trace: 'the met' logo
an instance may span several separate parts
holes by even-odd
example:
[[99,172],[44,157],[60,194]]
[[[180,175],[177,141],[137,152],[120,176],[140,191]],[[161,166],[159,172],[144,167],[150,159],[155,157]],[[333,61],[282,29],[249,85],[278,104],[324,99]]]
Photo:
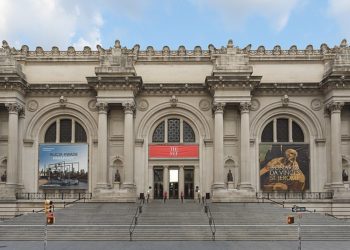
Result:
[[172,156],[173,157],[178,155],[178,148],[175,146],[171,146],[170,149],[170,156]]

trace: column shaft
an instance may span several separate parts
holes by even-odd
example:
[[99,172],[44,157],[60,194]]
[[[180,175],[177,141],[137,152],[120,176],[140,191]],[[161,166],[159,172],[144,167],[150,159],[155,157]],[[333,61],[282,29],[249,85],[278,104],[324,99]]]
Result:
[[180,165],[182,166],[179,166],[179,190],[178,197],[182,197],[180,196],[181,194],[182,191],[184,195],[184,177],[185,179],[184,172],[184,166]]
[[107,161],[108,153],[108,133],[107,118],[107,114],[108,104],[106,103],[98,103],[97,107],[98,107],[99,111],[98,122],[98,174],[97,187],[100,188],[106,188],[107,186],[107,165],[108,165]]
[[9,111],[8,136],[8,143],[7,176],[7,183],[10,184],[14,184],[14,185],[18,184],[18,129],[18,113],[20,109],[21,108],[19,104],[15,103],[6,104]]
[[163,195],[165,191],[166,193],[167,191],[168,197],[169,199],[169,170],[168,166],[164,166],[163,173]]
[[331,104],[330,103],[329,107],[331,111],[331,151],[332,177],[332,188],[336,189],[344,187],[342,181],[342,168],[341,145],[341,109],[343,105],[344,104],[339,102],[335,102]]
[[250,143],[249,122],[249,115],[250,103],[246,102],[240,104],[241,116],[241,135],[240,140],[241,146],[240,151],[241,161],[240,168],[241,178],[239,186],[240,189],[243,189],[252,190],[251,179],[250,160],[249,162],[250,154],[249,155],[250,147]]
[[224,152],[223,129],[224,131],[223,122],[223,115],[224,103],[215,103],[214,106],[215,133],[214,144],[214,181],[213,188],[216,189],[220,189],[224,188],[224,173],[223,175],[224,167]]
[[133,118],[134,104],[132,103],[125,103],[124,105],[123,103],[124,109],[124,157],[125,177],[125,181],[123,184],[124,188],[134,189],[134,137],[133,132],[134,128],[133,123]]

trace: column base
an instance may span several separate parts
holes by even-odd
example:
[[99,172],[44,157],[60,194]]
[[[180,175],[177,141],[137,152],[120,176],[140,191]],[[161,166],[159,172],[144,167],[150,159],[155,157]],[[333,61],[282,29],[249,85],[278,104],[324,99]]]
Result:
[[341,192],[345,191],[345,187],[343,182],[338,182],[334,183],[331,183],[331,191],[332,189],[335,193],[337,192]]
[[212,202],[255,202],[257,201],[255,192],[244,190],[236,190],[238,189],[227,190],[223,189],[225,190],[213,190]]
[[17,186],[16,184],[8,184],[3,182],[1,183],[0,184],[0,200],[16,200],[16,196]]
[[253,186],[249,183],[241,183],[238,185],[238,189],[241,190],[250,191],[254,191],[254,190]]
[[212,189],[215,190],[224,190],[225,188],[225,183],[215,183],[212,185]]
[[95,191],[96,189],[96,191],[104,189],[108,189],[108,184],[106,183],[99,183],[97,184],[96,185]]
[[135,184],[133,183],[123,183],[121,186],[121,188],[126,190],[133,191],[135,192],[136,188]]

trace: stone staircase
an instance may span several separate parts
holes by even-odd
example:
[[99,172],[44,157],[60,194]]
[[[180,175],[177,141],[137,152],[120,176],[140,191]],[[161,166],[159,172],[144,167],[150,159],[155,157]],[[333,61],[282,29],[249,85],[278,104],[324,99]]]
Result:
[[[90,202],[88,203],[78,203],[66,208],[55,211],[56,221],[54,225],[48,225],[48,240],[60,240],[69,241],[79,240],[88,241],[129,240],[129,227],[138,205],[134,203],[112,203]],[[290,208],[284,208],[268,203],[210,203],[209,206],[216,223],[216,240],[297,240],[298,236],[297,217],[294,225],[286,224],[287,216],[293,214]],[[178,200],[168,200],[165,204],[161,201],[156,200],[144,205],[134,232],[132,239],[142,241],[196,240],[207,241],[212,240],[212,235],[203,206],[191,200],[186,200],[183,204]],[[350,225],[349,221],[337,219],[313,213],[305,213],[301,219],[302,240],[350,240]],[[44,237],[44,231],[45,215],[41,213],[34,213],[21,216],[13,219],[0,222],[0,240],[22,240],[41,241]]]

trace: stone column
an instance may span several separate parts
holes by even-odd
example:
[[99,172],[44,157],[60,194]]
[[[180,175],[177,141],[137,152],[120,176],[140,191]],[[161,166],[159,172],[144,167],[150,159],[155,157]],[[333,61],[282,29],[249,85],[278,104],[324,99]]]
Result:
[[169,170],[168,166],[164,166],[163,173],[163,195],[165,191],[166,192],[168,193],[168,199],[169,197]]
[[184,177],[185,179],[184,172],[184,167],[185,166],[181,165],[179,167],[179,191],[178,195],[179,199],[182,191],[184,195],[184,180],[185,182]]
[[333,190],[336,190],[344,188],[342,180],[342,168],[341,145],[341,110],[344,104],[340,102],[331,102],[328,106],[331,112],[331,170],[331,185]]
[[214,150],[214,178],[213,189],[223,189],[224,187],[224,173],[223,175],[224,169],[224,147],[223,142],[224,144],[223,138],[224,134],[223,133],[224,128],[223,125],[223,115],[225,103],[214,103],[214,117],[215,127]]
[[327,176],[325,186],[324,188],[327,189],[331,189],[332,177],[331,179],[332,173],[332,168],[331,157],[332,159],[331,152],[331,126],[330,113],[328,108],[325,108],[324,111],[325,128],[326,144],[326,166]]
[[25,112],[24,108],[20,110],[19,115],[19,124],[18,143],[18,169],[19,169],[18,174],[18,178],[19,178],[18,182],[22,187],[20,188],[23,188],[23,158],[22,160],[23,154],[23,142],[24,132]]
[[240,146],[241,144],[240,151],[240,156],[241,161],[240,168],[241,177],[240,180],[239,189],[249,190],[253,190],[251,183],[251,177],[250,162],[249,160],[250,156],[249,152],[250,148],[250,143],[249,120],[249,114],[250,106],[251,106],[250,102],[242,102],[244,103],[240,103],[241,119],[241,129]]
[[97,177],[98,175],[97,184],[97,188],[107,188],[107,175],[108,163],[107,159],[108,155],[108,132],[107,119],[108,103],[102,102],[101,102],[97,104],[98,110],[98,172]]
[[18,116],[19,112],[22,108],[20,104],[16,103],[7,103],[6,106],[9,112],[8,133],[8,148],[7,171],[7,184],[16,185],[18,184],[18,126],[19,128],[18,120]]
[[123,103],[124,111],[124,165],[125,171],[124,169],[125,180],[123,184],[123,188],[129,189],[133,189],[135,188],[134,181],[134,130],[133,117],[135,106],[133,102],[125,102],[127,103]]

